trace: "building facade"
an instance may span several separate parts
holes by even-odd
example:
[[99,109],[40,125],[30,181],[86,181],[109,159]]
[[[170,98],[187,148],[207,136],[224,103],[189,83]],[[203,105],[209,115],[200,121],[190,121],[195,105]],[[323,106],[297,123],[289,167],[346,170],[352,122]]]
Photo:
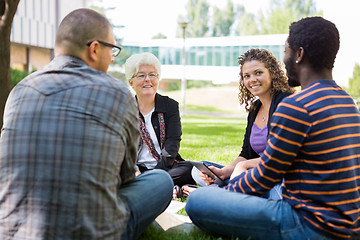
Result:
[[57,28],[64,16],[73,10],[79,8],[86,7],[87,1],[85,0],[78,0],[74,1],[68,0],[24,0],[19,2],[18,8],[13,20],[11,35],[10,63],[11,67],[24,71],[30,72],[34,70],[41,69],[50,62],[53,57],[53,52]]
[[[284,45],[288,34],[282,34],[278,35],[268,35],[248,36],[226,37],[190,38],[184,39],[154,39],[143,42],[122,42],[123,51],[122,55],[124,59],[135,53],[146,52],[150,52],[157,56],[162,65],[162,82],[169,82],[179,80],[184,77],[188,80],[197,80],[210,81],[216,84],[227,84],[233,82],[238,82],[240,69],[238,63],[238,57],[251,48],[261,48],[270,50],[281,63],[284,56]],[[186,60],[184,65],[182,61],[182,55],[185,46],[185,52]]]

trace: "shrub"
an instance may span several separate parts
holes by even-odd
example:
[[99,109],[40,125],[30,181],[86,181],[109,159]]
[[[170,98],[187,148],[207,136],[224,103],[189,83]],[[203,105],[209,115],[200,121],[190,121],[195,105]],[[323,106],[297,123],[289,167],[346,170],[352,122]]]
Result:
[[22,70],[12,69],[11,67],[11,87],[13,87],[29,74],[28,72],[20,71]]

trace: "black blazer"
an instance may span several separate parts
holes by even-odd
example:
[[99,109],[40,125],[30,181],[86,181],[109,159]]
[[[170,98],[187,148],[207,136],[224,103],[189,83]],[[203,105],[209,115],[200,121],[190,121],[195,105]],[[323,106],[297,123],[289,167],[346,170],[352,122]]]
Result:
[[[252,148],[250,144],[250,136],[252,127],[259,110],[261,106],[262,105],[260,100],[256,100],[254,103],[254,108],[252,108],[249,112],[247,120],[247,124],[246,131],[244,137],[243,143],[242,150],[239,156],[243,157],[246,159],[258,158],[259,156]],[[267,127],[269,132],[270,128],[270,125],[273,113],[274,113],[276,109],[278,104],[286,97],[292,94],[293,93],[287,92],[281,92],[277,91],[273,96],[269,111]]]
[[[164,113],[165,131],[165,142],[160,155],[161,159],[155,168],[158,168],[166,170],[170,169],[173,165],[176,158],[177,161],[184,161],[178,153],[179,151],[182,132],[181,129],[181,122],[179,110],[178,102],[172,99],[167,96],[163,96],[157,93],[156,92],[155,99],[155,108],[153,114],[152,112],[151,121],[158,141],[160,144],[160,129],[158,117],[158,113]],[[140,137],[139,145],[138,158],[143,143]],[[144,116],[140,113],[139,113],[140,117]]]

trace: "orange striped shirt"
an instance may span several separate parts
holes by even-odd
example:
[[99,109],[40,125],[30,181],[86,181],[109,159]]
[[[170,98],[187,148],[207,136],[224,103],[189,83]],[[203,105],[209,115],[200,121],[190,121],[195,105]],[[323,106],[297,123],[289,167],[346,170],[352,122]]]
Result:
[[349,239],[360,234],[360,114],[351,97],[332,80],[321,80],[312,84],[298,93],[284,99],[279,105],[273,116],[267,147],[258,166],[246,172],[231,180],[227,190],[241,192],[260,196],[284,179],[283,188],[283,199],[295,208],[300,215],[306,222],[319,230],[325,235],[339,239]]

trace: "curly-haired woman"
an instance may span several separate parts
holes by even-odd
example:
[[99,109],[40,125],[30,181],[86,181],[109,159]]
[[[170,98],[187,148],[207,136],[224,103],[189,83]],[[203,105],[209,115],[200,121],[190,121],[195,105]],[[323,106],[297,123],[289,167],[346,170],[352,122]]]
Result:
[[[240,91],[238,95],[240,103],[245,105],[245,108],[248,112],[247,125],[241,153],[232,163],[224,167],[213,163],[205,162],[215,173],[223,179],[228,179],[239,174],[247,169],[255,167],[260,162],[260,157],[265,149],[267,138],[270,128],[271,117],[280,101],[294,92],[294,90],[288,86],[287,78],[279,62],[270,51],[263,49],[250,49],[239,57],[240,73],[239,89]],[[201,173],[199,178],[199,172],[193,169],[193,178],[201,185],[210,185],[215,181],[206,175]],[[270,192],[269,198],[276,199],[281,199],[280,187]],[[185,186],[183,190],[185,194],[192,191]]]

